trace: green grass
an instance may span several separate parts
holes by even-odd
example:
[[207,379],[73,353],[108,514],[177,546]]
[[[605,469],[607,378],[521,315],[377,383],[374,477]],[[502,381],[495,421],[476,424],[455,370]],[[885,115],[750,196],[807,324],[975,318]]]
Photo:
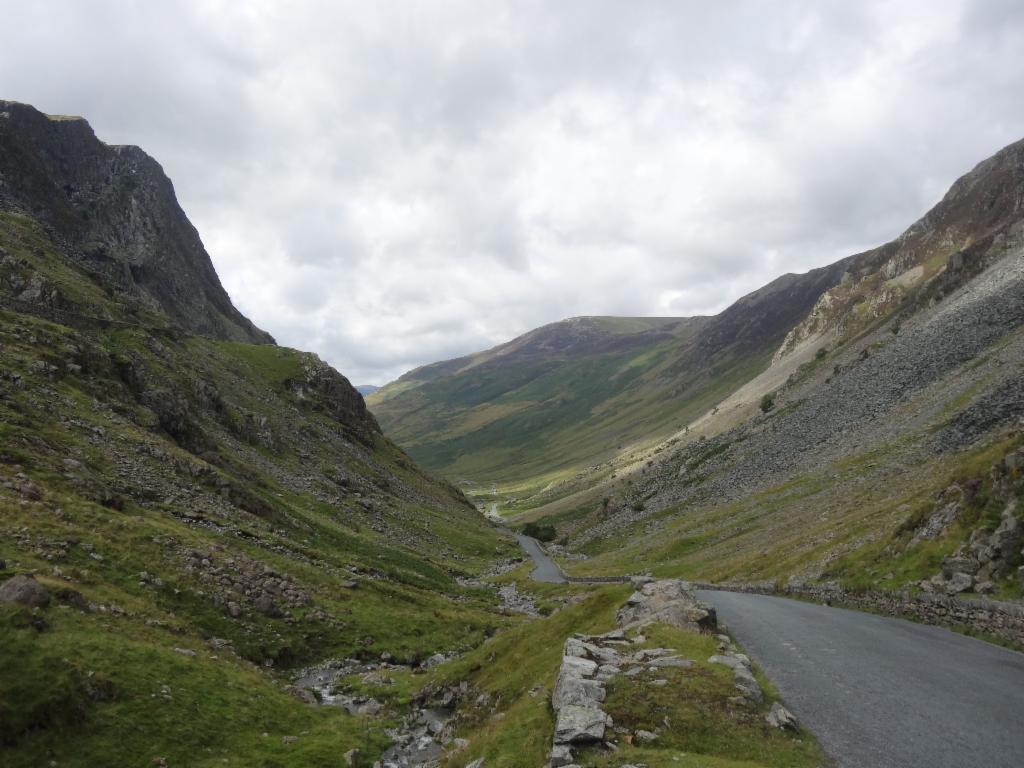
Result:
[[[447,764],[453,768],[484,756],[488,768],[519,768],[525,765],[543,765],[549,750],[554,727],[550,711],[550,697],[560,664],[564,642],[574,632],[592,633],[606,631],[614,626],[614,613],[630,591],[628,585],[593,589],[586,599],[547,618],[533,621],[503,632],[462,658],[446,666],[439,680],[453,682],[468,681],[475,693],[485,693],[490,704],[472,709],[458,734],[470,740],[470,746],[464,753],[450,759]],[[576,591],[568,586],[560,589]],[[492,714],[490,705],[497,706]]]
[[[287,766],[336,766],[338,754],[355,747],[379,750],[385,745],[379,732],[368,739],[364,724],[337,709],[308,707],[286,693],[257,668],[223,650],[215,651],[194,638],[184,638],[129,618],[80,613],[65,607],[46,612],[49,628],[41,633],[29,625],[24,611],[0,610],[0,649],[0,722],[4,723],[0,761],[10,767],[55,764],[65,766],[140,765],[162,756],[170,765]],[[174,650],[176,646],[196,651],[192,658]],[[299,737],[294,744],[283,743],[286,736]]]
[[[307,391],[300,401],[285,382],[303,379],[313,356],[282,348],[221,342],[151,328],[146,315],[117,302],[62,257],[31,222],[0,215],[0,245],[60,286],[66,308],[79,314],[129,318],[135,325],[71,328],[29,315],[0,310],[0,559],[7,562],[0,578],[33,571],[49,590],[73,589],[102,609],[84,613],[55,602],[35,614],[3,608],[0,620],[0,765],[149,765],[156,756],[173,765],[334,765],[352,746],[379,753],[390,715],[361,722],[333,708],[314,709],[282,691],[293,667],[340,657],[377,658],[384,652],[413,663],[439,651],[468,651],[514,620],[500,615],[492,592],[459,586],[456,577],[478,575],[519,550],[481,518],[454,488],[429,476],[383,436],[356,437],[327,390]],[[286,605],[287,619],[265,617],[242,597],[243,615],[232,619],[224,605],[232,593],[207,571],[235,559],[273,570],[309,596],[309,604]],[[39,488],[43,498],[33,501],[2,485],[21,472]],[[194,570],[184,553],[195,548],[212,563]],[[399,709],[413,690],[411,681],[393,701]],[[167,404],[173,404],[182,425],[167,424]],[[214,637],[231,647],[213,649]]]
[[[729,698],[736,696],[732,671],[721,665],[709,664],[706,659],[717,652],[718,641],[712,636],[690,632],[663,625],[654,625],[643,630],[647,640],[643,647],[667,647],[696,662],[692,667],[659,669],[655,674],[646,671],[635,677],[616,676],[609,685],[605,707],[617,727],[630,731],[643,730],[659,733],[658,741],[636,752],[655,755],[661,752],[663,765],[682,754],[725,761],[721,764],[744,764],[780,767],[819,766],[826,760],[810,733],[787,734],[768,727],[763,718],[777,694],[769,686],[764,705],[730,703]],[[621,763],[601,762],[596,755],[588,754],[585,764],[614,765]],[[661,687],[651,685],[650,680],[655,677],[668,680],[668,684]],[[625,746],[625,735],[619,733],[616,738]]]

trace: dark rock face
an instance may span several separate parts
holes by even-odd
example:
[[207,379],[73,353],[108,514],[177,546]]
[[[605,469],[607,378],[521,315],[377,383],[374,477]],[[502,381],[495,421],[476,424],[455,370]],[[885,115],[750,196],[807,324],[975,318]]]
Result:
[[124,295],[167,314],[175,323],[188,330],[210,337],[256,343],[273,343],[273,339],[236,310],[222,286],[198,234],[178,204],[172,184],[156,161],[135,146],[109,146],[98,140],[85,119],[46,116],[28,105],[0,100],[0,211],[19,212],[34,218],[65,243],[67,253],[115,295]]

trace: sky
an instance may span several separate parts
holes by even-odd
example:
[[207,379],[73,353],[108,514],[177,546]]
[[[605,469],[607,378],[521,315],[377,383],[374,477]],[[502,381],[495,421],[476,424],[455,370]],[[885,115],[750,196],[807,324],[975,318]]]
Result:
[[836,0],[701,1],[491,0],[321,2],[1,0],[0,97],[27,102],[46,112],[83,115],[108,144],[137,144],[162,163],[236,305],[282,344],[316,352],[358,384],[382,384],[419,365],[485,349],[546,323],[577,315],[687,315],[715,313],[782,273],[805,271],[893,239],[938,200],[955,179],[1003,146],[1024,137],[1024,4],[1016,0],[942,0],[887,2]]

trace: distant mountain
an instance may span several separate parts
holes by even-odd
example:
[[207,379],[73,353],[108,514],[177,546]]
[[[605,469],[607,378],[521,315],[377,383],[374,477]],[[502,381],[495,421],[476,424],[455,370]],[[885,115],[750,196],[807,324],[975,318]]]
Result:
[[804,318],[824,291],[838,284],[847,268],[843,262],[802,275],[787,275],[744,297],[716,317],[674,318],[574,318],[540,328],[497,348],[458,359],[434,364],[409,372],[370,397],[367,402],[387,433],[426,466],[456,480],[511,481],[524,492],[545,489],[586,468],[607,462],[635,443],[661,440],[682,428],[769,366],[773,355],[794,325]]
[[[856,585],[981,590],[1015,598],[1024,582],[1018,530],[1024,526],[1012,500],[1024,493],[1020,470],[1024,398],[1024,150],[1024,140],[1007,147],[958,180],[935,207],[892,242],[803,275],[787,275],[741,299],[717,316],[636,328],[633,320],[579,319],[546,326],[494,350],[417,369],[379,391],[368,402],[386,431],[425,464],[485,494],[495,487],[504,511],[554,525],[567,546],[590,557],[573,568],[582,573],[613,573],[648,567],[659,575],[765,579],[841,577]],[[987,560],[991,548],[1006,553],[999,562]]]
[[375,385],[356,385],[355,388],[359,393],[365,396],[369,395],[379,390],[381,388]]
[[[972,591],[1017,600],[1024,592],[1024,512],[1024,280],[1024,143],[1011,144],[958,180],[940,203],[893,242],[845,261],[842,280],[822,293],[811,312],[789,332],[769,369],[722,404],[718,415],[707,414],[690,430],[616,465],[613,479],[586,472],[561,494],[578,491],[574,509],[555,499],[532,514],[554,517],[570,547],[590,555],[583,570],[607,571],[626,566],[652,568],[659,574],[695,574],[710,580],[839,580],[849,587],[934,592],[946,595]],[[804,348],[816,353],[794,369],[791,361]],[[726,418],[733,408],[747,414],[741,419]]]

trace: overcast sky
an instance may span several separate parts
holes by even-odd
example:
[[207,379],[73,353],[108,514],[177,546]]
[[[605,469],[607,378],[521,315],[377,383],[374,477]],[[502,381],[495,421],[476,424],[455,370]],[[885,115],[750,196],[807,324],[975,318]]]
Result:
[[236,305],[283,344],[316,351],[357,383],[383,383],[415,366],[492,346],[546,322],[581,314],[682,315],[713,313],[780,274],[819,266],[893,238],[940,198],[953,179],[1024,133],[1024,4],[1018,0],[859,2],[825,0],[738,2],[555,1],[159,2],[0,0],[0,97],[28,102],[47,112],[84,115],[107,143],[137,143],[163,164]]

